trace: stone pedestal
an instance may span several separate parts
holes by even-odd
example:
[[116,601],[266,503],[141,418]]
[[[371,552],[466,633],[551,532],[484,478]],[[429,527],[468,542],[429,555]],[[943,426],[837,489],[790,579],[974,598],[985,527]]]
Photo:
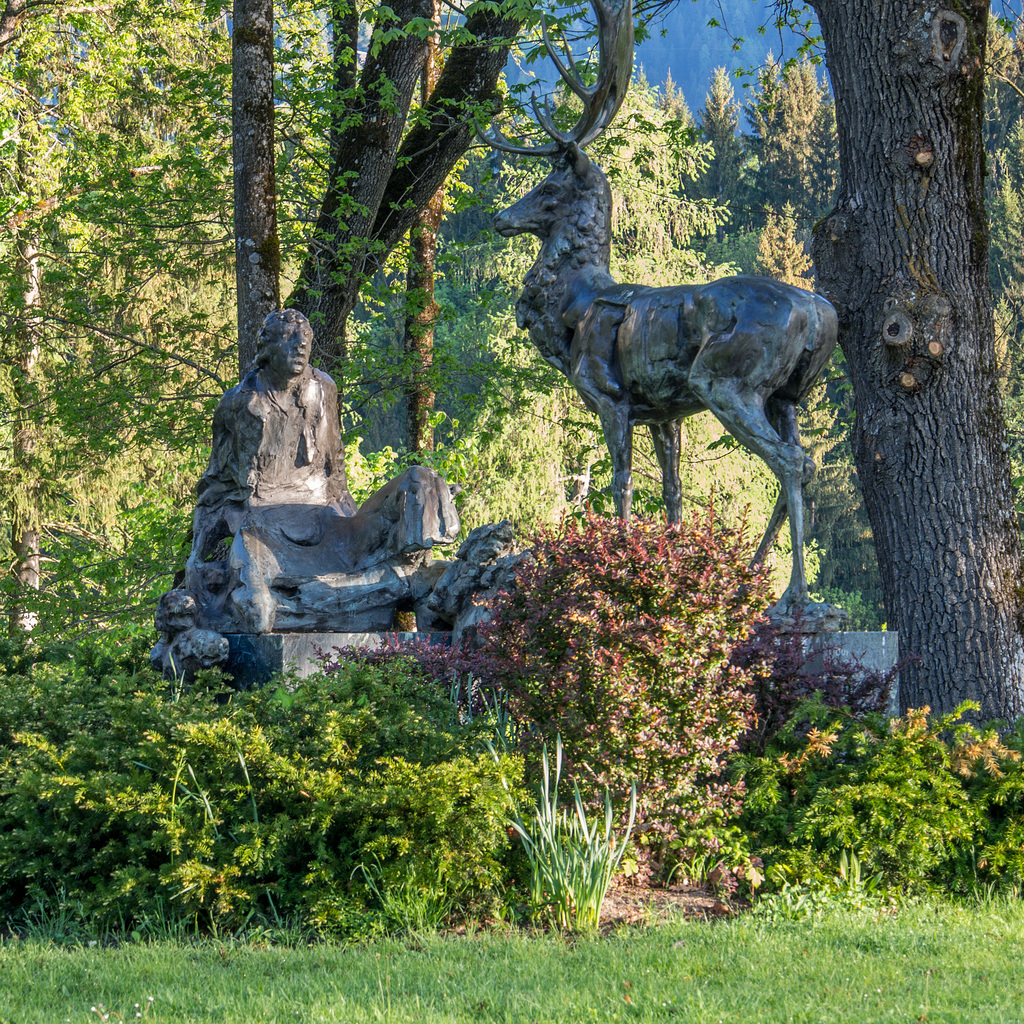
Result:
[[[833,662],[856,664],[865,671],[885,675],[894,669],[899,659],[899,637],[897,632],[865,631],[841,631],[817,634],[806,639],[809,649],[814,652],[806,667],[808,672],[819,672],[823,670],[826,653]],[[892,680],[887,700],[886,713],[892,715],[899,714],[898,676]]]
[[319,652],[331,653],[334,648],[356,647],[376,650],[385,645],[385,640],[407,642],[414,641],[445,645],[449,643],[450,634],[441,632],[371,633],[308,633],[226,634],[230,652],[224,669],[233,677],[236,687],[247,690],[266,685],[275,674],[290,671],[293,677],[303,678],[314,672],[319,666]]

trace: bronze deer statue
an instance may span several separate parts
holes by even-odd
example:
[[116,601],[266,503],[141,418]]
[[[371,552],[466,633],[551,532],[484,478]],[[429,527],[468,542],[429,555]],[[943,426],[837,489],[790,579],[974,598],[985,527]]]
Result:
[[611,122],[625,96],[631,76],[633,45],[632,0],[592,0],[598,24],[599,67],[594,85],[584,85],[571,60],[563,61],[542,27],[545,46],[569,89],[583,102],[583,113],[570,132],[559,131],[549,108],[533,103],[534,114],[552,141],[536,147],[515,145],[499,132],[479,133],[487,144],[510,153],[547,155],[554,169],[535,189],[495,218],[495,229],[506,238],[528,231],[543,243],[516,306],[518,326],[526,329],[543,358],[567,376],[588,408],[599,416],[613,465],[613,495],[618,516],[629,519],[632,495],[632,437],[635,424],[648,425],[663,475],[662,493],[670,523],[681,519],[682,505],[679,465],[682,418],[709,409],[735,439],[765,462],[780,482],[780,493],[754,562],[762,561],[789,515],[794,563],[789,585],[776,607],[781,613],[809,604],[803,558],[803,491],[816,469],[800,445],[795,407],[808,393],[832,354],[837,335],[837,315],[829,302],[810,292],[763,277],[734,276],[704,285],[660,287],[616,283],[609,274],[612,196],[606,175],[582,152]]

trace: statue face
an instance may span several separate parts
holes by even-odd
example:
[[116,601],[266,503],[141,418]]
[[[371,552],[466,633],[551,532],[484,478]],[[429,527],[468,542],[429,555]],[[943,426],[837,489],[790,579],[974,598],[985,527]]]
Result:
[[282,386],[300,377],[308,366],[311,346],[311,333],[304,323],[289,323],[283,320],[277,322],[268,336],[265,348],[264,372],[273,383]]

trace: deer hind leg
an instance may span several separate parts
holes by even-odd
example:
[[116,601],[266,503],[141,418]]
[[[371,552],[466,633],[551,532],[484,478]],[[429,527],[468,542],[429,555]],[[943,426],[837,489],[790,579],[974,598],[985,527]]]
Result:
[[759,551],[766,553],[769,542],[776,538],[768,536],[773,527],[776,535],[788,513],[792,543],[793,563],[790,583],[778,603],[780,610],[803,606],[809,602],[803,556],[803,508],[802,493],[807,460],[800,445],[784,439],[767,419],[761,394],[733,379],[708,379],[699,373],[691,373],[690,384],[727,430],[749,450],[762,459],[780,482],[781,492]]
[[676,420],[665,423],[650,424],[649,428],[662,474],[662,493],[669,523],[677,523],[681,520],[682,504],[682,492],[679,471],[679,465],[681,442],[681,421]]
[[752,561],[752,565],[759,565],[763,564],[768,554],[774,546],[782,527],[788,516],[788,507],[784,488],[780,488],[773,511],[770,517],[767,527]]
[[621,520],[629,521],[633,493],[632,472],[632,442],[633,428],[627,406],[608,403],[602,403],[599,412],[606,443],[611,456],[613,472],[612,487],[616,513]]
[[[797,422],[795,405],[791,402],[769,399],[768,404],[768,416],[771,426],[783,441],[792,445],[801,446]],[[775,543],[779,533],[788,516],[785,488],[781,488],[764,535],[752,561],[754,565],[762,564]],[[810,457],[805,456],[802,482],[803,488],[810,482],[816,472],[816,466]]]

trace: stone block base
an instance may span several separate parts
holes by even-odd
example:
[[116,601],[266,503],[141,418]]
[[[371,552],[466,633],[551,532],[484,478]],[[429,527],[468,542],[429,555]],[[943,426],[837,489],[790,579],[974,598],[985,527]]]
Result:
[[274,675],[287,671],[294,677],[305,678],[318,668],[320,660],[319,651],[329,655],[335,647],[353,647],[376,649],[384,646],[385,640],[414,641],[445,645],[449,643],[450,633],[401,632],[397,633],[304,633],[225,634],[230,648],[225,671],[232,676],[237,689],[250,689],[265,686]]
[[[807,638],[806,642],[813,654],[806,666],[808,672],[819,672],[823,669],[826,652],[831,661],[843,664],[855,663],[867,672],[885,675],[894,669],[899,660],[899,637],[897,632],[867,631],[841,631],[819,634]],[[890,715],[899,714],[899,696],[898,677],[893,677],[887,700],[886,713]]]

